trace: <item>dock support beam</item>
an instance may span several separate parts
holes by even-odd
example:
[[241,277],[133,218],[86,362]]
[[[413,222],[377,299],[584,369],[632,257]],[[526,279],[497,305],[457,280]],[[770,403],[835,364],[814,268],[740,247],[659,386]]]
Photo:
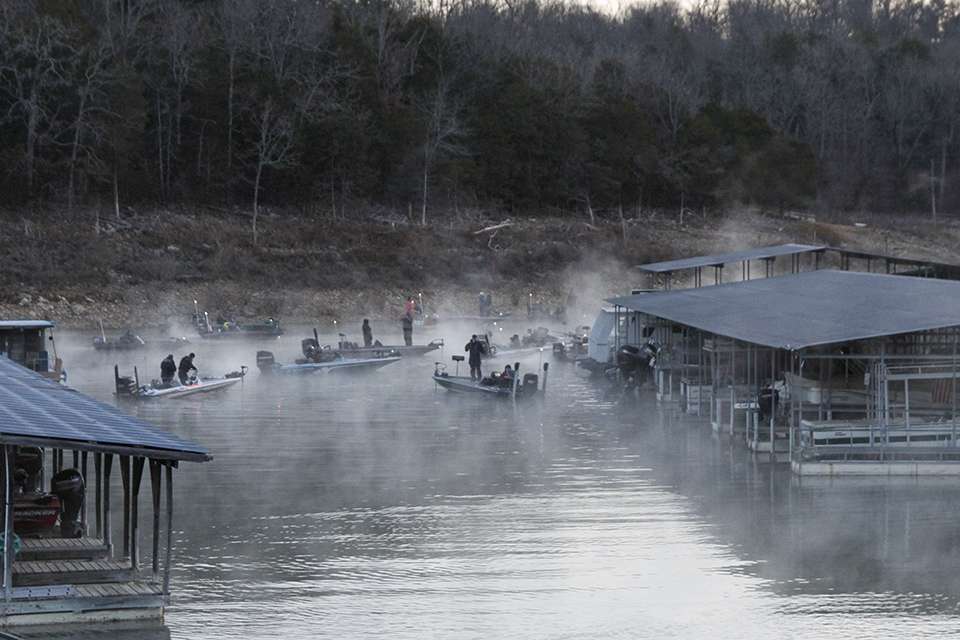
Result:
[[128,558],[130,552],[129,548],[130,534],[130,460],[129,456],[120,455],[120,464],[121,478],[123,493],[123,531],[122,558]]
[[152,574],[155,581],[159,579],[159,558],[160,524],[161,474],[161,465],[158,460],[150,459],[149,463],[149,467],[151,483],[153,515],[152,528]]
[[103,538],[103,515],[102,511],[103,507],[103,490],[102,475],[103,471],[102,458],[102,454],[98,452],[94,454],[95,492],[95,529],[97,538]]
[[103,538],[104,544],[112,555],[113,550],[111,524],[111,500],[110,481],[113,463],[113,454],[107,453],[103,455],[103,483],[102,487],[103,515]]
[[172,477],[173,463],[171,460],[166,463],[166,491],[167,521],[167,532],[165,562],[163,581],[163,595],[169,595],[170,573],[172,561],[173,511],[173,481]]
[[131,498],[130,533],[130,545],[131,566],[133,570],[137,570],[139,565],[138,532],[139,510],[139,492],[141,484],[145,458],[138,456],[133,459],[133,472]]
[[14,461],[13,446],[5,444],[3,448],[4,464],[4,538],[3,577],[4,599],[8,604],[12,598],[12,566],[14,558],[13,529],[13,467]]

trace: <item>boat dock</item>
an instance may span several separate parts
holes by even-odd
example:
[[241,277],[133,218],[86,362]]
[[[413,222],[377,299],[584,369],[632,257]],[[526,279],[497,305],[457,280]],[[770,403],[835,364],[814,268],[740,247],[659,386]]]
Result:
[[[653,274],[669,274],[681,269],[694,269],[691,289],[668,289],[641,293],[607,300],[614,307],[613,346],[654,344],[658,350],[651,375],[659,402],[675,404],[681,412],[707,422],[718,435],[735,439],[754,452],[788,462],[797,475],[960,475],[960,282],[948,278],[960,271],[945,265],[890,258],[884,272],[823,269],[829,247],[788,245],[779,247],[648,265]],[[742,281],[723,283],[719,263],[740,262]],[[855,258],[875,265],[886,257],[847,252],[838,261],[847,268]],[[765,262],[764,277],[755,280],[748,265],[755,259]],[[708,267],[716,269],[716,285],[704,286],[700,271]],[[777,274],[773,262],[782,255],[791,258],[788,268]]]
[[[206,450],[29,370],[5,358],[0,358],[0,459],[3,472],[3,528],[0,554],[2,593],[0,600],[0,627],[7,628],[25,625],[162,619],[170,594],[170,575],[173,552],[173,472],[181,462],[210,460]],[[149,532],[140,532],[141,497],[153,515]],[[121,493],[115,496],[111,485],[119,473]]]

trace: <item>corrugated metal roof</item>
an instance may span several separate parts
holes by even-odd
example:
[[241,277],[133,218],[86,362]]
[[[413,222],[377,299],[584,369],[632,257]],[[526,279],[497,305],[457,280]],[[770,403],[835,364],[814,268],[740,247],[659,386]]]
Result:
[[0,330],[10,328],[33,329],[48,328],[52,328],[55,326],[53,322],[46,320],[0,320]]
[[636,267],[642,270],[655,273],[665,273],[700,267],[715,266],[751,260],[768,259],[780,256],[793,255],[822,251],[828,247],[820,245],[792,244],[775,245],[730,253],[695,257],[646,264]]
[[791,275],[698,288],[615,298],[608,300],[613,304],[716,334],[760,345],[786,349],[796,349],[955,326],[960,326],[960,282],[908,276],[821,270]]
[[201,461],[211,458],[204,448],[166,432],[144,421],[129,415],[110,405],[98,401],[74,390],[46,379],[4,357],[0,357],[0,444],[31,444],[128,454],[144,455],[160,459]]

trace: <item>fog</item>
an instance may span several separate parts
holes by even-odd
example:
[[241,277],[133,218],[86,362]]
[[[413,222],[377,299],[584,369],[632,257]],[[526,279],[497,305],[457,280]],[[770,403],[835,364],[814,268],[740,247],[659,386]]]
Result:
[[[173,638],[593,638],[734,637],[851,638],[912,637],[953,624],[960,588],[955,568],[960,543],[952,507],[960,497],[955,481],[796,481],[787,468],[747,454],[739,443],[713,437],[709,426],[654,404],[650,393],[618,402],[566,364],[553,363],[546,399],[514,403],[458,396],[435,388],[430,378],[436,361],[447,362],[480,327],[465,323],[414,330],[414,342],[445,338],[445,350],[405,360],[368,374],[261,376],[254,367],[256,349],[269,348],[281,362],[293,361],[311,327],[289,327],[282,339],[263,342],[211,342],[195,339],[174,355],[194,351],[202,375],[221,375],[245,365],[252,368],[244,382],[218,395],[122,405],[125,409],[209,448],[213,462],[183,464],[175,474],[175,567],[166,624]],[[109,354],[92,350],[90,333],[57,331],[57,344],[72,386],[112,403],[114,362],[127,374],[136,366],[142,380],[159,376],[160,350]],[[374,323],[375,336],[385,343],[400,341],[400,324]],[[521,370],[531,370],[550,357],[549,349],[521,358]],[[149,555],[149,501],[141,496],[145,555]],[[321,326],[321,342],[336,343],[336,330]],[[504,331],[523,332],[528,322],[510,321]],[[359,319],[346,324],[351,337],[359,335]]]

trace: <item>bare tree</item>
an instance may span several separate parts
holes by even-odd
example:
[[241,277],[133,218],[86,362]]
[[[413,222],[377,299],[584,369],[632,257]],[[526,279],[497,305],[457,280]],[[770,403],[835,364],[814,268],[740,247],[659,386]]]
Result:
[[53,136],[51,130],[57,123],[61,106],[55,95],[66,85],[64,66],[71,53],[66,46],[69,34],[68,29],[59,21],[45,15],[37,15],[28,4],[13,3],[0,7],[0,47],[4,51],[3,62],[0,66],[0,88],[10,99],[10,105],[3,117],[7,121],[20,121],[24,132],[24,164],[28,191],[33,193],[38,147]]
[[253,208],[252,225],[253,245],[258,245],[258,222],[261,185],[264,169],[282,169],[294,165],[294,124],[291,116],[279,110],[269,97],[260,110],[256,127],[257,133],[255,171],[253,186]]
[[465,149],[461,142],[465,132],[460,119],[461,105],[452,97],[451,83],[441,76],[434,93],[420,106],[426,121],[426,135],[422,146],[423,164],[423,173],[421,223],[425,227],[427,222],[428,192],[431,172],[436,162],[446,157],[465,154]]

